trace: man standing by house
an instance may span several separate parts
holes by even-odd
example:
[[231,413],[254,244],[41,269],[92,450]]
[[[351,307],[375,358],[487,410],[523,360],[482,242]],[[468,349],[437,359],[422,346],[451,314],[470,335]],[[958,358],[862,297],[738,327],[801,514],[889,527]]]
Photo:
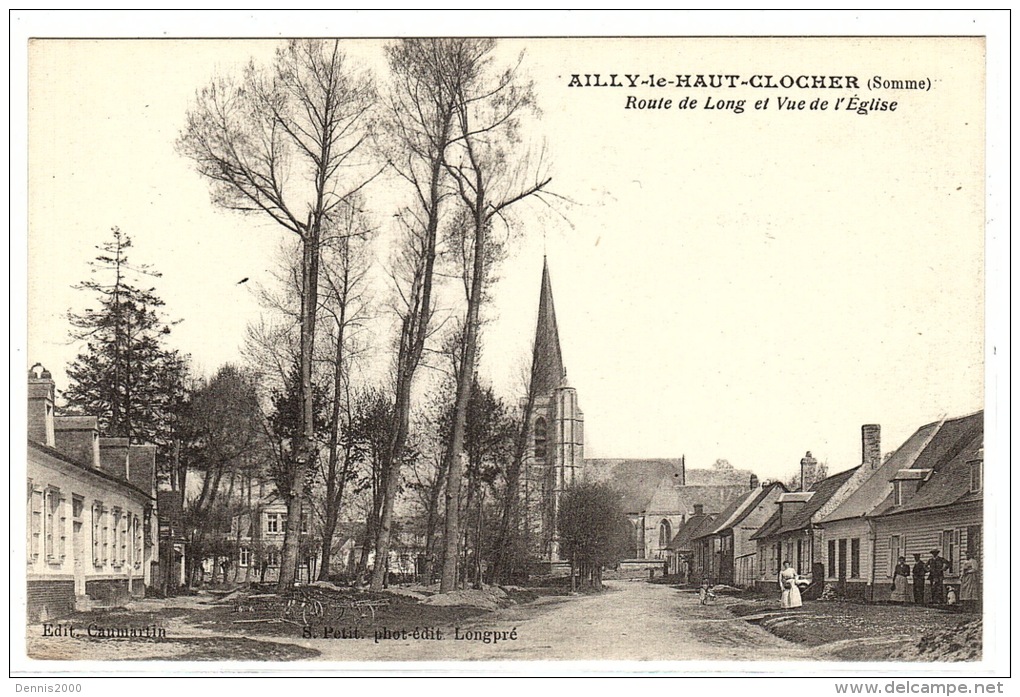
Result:
[[928,563],[928,575],[931,585],[931,604],[936,605],[943,605],[945,601],[945,596],[943,582],[944,576],[947,571],[951,571],[951,566],[949,562],[940,556],[940,550],[934,549],[930,552],[932,558]]
[[922,559],[920,553],[914,553],[914,565],[912,568],[912,580],[914,600],[915,604],[920,605],[924,605],[925,587],[925,581],[927,569],[925,562]]

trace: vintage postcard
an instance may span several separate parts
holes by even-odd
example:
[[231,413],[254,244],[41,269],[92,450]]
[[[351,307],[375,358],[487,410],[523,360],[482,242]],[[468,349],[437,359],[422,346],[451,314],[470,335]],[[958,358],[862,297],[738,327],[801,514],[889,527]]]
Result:
[[12,512],[13,666],[24,675],[164,670],[306,671],[434,667],[556,673],[600,671],[836,675],[1002,675],[1009,623],[996,609],[1008,593],[1007,461],[1001,399],[1003,364],[992,314],[1002,313],[1003,228],[989,228],[988,104],[1000,91],[988,81],[988,16],[971,32],[813,32],[685,31],[683,22],[644,29],[644,36],[593,36],[573,30],[522,39],[505,30],[351,32],[325,15],[319,29],[226,31],[213,38],[161,31],[32,33],[26,40],[27,164],[27,239],[27,347],[12,358],[13,423]]

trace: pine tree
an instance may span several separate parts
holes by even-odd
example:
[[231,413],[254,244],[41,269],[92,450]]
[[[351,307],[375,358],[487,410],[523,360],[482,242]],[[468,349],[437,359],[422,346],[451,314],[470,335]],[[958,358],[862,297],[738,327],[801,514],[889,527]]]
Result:
[[68,412],[97,416],[103,436],[129,438],[133,443],[147,442],[166,446],[169,442],[173,411],[183,397],[187,358],[164,345],[171,326],[162,316],[163,302],[151,288],[140,287],[137,279],[161,276],[147,265],[132,265],[126,253],[132,246],[130,237],[114,226],[113,239],[98,246],[99,254],[90,264],[90,277],[74,288],[96,294],[98,308],[87,308],[81,313],[70,312],[71,340],[85,344],[68,369],[69,384],[63,394]]

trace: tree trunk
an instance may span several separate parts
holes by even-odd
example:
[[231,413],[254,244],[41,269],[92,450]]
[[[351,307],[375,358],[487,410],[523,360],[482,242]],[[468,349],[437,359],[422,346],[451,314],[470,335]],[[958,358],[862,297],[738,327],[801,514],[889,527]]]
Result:
[[520,516],[521,508],[521,476],[528,449],[529,417],[534,405],[534,396],[529,385],[517,439],[514,456],[507,473],[507,483],[495,553],[495,557],[491,575],[491,583],[510,583],[516,570],[514,566],[521,542]]
[[284,495],[288,505],[288,516],[281,558],[280,575],[277,587],[280,591],[288,590],[295,582],[300,551],[300,540],[307,473],[315,456],[314,449],[314,409],[312,377],[315,325],[318,302],[318,272],[320,251],[317,224],[309,225],[303,237],[300,350],[300,370],[302,405],[302,422],[303,428],[298,440],[291,490]]
[[460,540],[458,503],[461,483],[467,412],[473,390],[480,311],[484,281],[486,245],[486,231],[484,182],[479,174],[476,178],[476,196],[473,214],[474,235],[473,262],[464,335],[464,349],[458,379],[455,407],[450,443],[447,453],[448,475],[446,501],[446,546],[440,592],[448,592],[456,587],[456,567],[458,547]]
[[[413,301],[402,324],[397,364],[398,369],[394,410],[394,425],[390,446],[384,456],[385,483],[383,501],[376,544],[376,560],[371,583],[371,590],[381,590],[385,579],[385,563],[389,556],[391,530],[396,497],[400,482],[400,465],[406,443],[409,423],[412,381],[423,351],[432,312],[431,298],[433,282],[433,272],[436,254],[436,240],[439,222],[440,182],[449,128],[448,123],[444,130],[439,149],[431,167],[430,193],[423,265],[416,283],[420,283],[420,302]],[[419,297],[416,291],[408,296],[412,298]]]

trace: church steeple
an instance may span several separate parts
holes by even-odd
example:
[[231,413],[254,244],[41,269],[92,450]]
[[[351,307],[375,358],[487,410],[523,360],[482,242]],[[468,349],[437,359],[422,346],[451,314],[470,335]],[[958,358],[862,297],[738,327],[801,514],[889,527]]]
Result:
[[564,375],[564,371],[553,300],[551,284],[547,261],[544,257],[538,317],[534,345],[530,387],[530,392],[533,397],[543,397],[549,395],[560,386]]

